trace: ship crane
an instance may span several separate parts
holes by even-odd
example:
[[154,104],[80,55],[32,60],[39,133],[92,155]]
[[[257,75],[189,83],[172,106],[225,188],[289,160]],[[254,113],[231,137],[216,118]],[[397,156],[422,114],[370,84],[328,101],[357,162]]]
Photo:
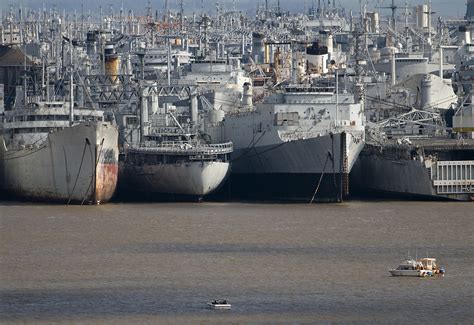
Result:
[[379,129],[400,129],[405,127],[408,125],[416,125],[421,126],[426,129],[441,130],[445,128],[442,121],[440,114],[433,112],[426,111],[422,110],[412,109],[411,111],[406,113],[395,116],[379,122],[374,125]]

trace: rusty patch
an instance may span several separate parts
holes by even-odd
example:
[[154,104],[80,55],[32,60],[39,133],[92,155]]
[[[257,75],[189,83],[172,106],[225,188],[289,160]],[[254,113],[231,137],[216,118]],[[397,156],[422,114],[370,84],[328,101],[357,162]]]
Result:
[[118,174],[118,163],[107,164],[109,163],[99,163],[97,167],[96,175],[96,179],[95,186],[96,184],[95,193],[95,203],[104,203],[110,200],[114,194],[117,186]]

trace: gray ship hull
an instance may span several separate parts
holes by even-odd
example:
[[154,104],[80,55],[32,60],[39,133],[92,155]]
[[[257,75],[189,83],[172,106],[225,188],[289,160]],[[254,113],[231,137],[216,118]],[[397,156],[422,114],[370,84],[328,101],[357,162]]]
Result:
[[33,200],[41,200],[65,203],[91,203],[95,204],[107,202],[113,195],[116,189],[118,170],[118,133],[117,128],[106,123],[88,123],[70,127],[48,134],[45,141],[37,145],[14,150],[8,150],[2,137],[0,137],[0,176],[2,181],[1,185],[4,192],[15,197]]
[[210,193],[220,186],[227,176],[229,169],[229,163],[217,161],[187,161],[174,163],[150,164],[144,166],[140,166],[135,164],[121,163],[119,174],[119,189],[120,193],[130,192],[141,193],[147,193],[151,199],[156,198],[170,198],[179,197],[200,198]]
[[[351,175],[351,185],[353,185],[353,192],[357,194],[368,194],[378,196],[388,196],[405,198],[439,200],[453,200],[470,201],[474,200],[474,161],[464,160],[447,159],[446,154],[440,151],[430,153],[440,158],[444,156],[445,160],[433,161],[426,159],[420,159],[413,149],[403,148],[389,150],[379,146],[367,145],[360,155]],[[457,158],[471,157],[474,152],[470,150],[458,151]]]
[[283,142],[274,145],[256,146],[249,148],[235,150],[231,156],[232,168],[230,181],[227,188],[233,196],[270,199],[310,200],[314,197],[315,201],[339,200],[348,193],[348,175],[363,146],[363,142],[353,143],[350,133],[340,133],[332,135],[327,135],[308,139]]
[[429,197],[435,198],[437,195],[430,179],[429,172],[422,162],[418,160],[394,160],[376,156],[365,155],[361,154],[353,169],[353,174],[351,177],[351,183],[357,193],[363,193],[382,194],[396,196],[428,198]]
[[140,147],[126,148],[120,158],[119,177],[119,194],[134,196],[139,193],[141,199],[199,199],[217,189],[228,176],[230,164],[228,160],[228,155],[232,150],[232,143],[214,144],[216,145],[207,144],[175,142],[164,141],[158,144],[151,141]]

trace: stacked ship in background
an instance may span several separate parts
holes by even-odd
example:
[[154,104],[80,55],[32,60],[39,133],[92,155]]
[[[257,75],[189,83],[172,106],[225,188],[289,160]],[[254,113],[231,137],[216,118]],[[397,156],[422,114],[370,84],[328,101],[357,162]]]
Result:
[[199,199],[217,190],[225,198],[276,199],[314,201],[340,201],[352,194],[382,193],[404,196],[472,200],[474,191],[473,120],[472,96],[473,70],[472,20],[474,1],[468,0],[465,20],[440,17],[434,27],[431,3],[411,7],[393,2],[388,22],[382,19],[375,3],[361,4],[359,16],[348,14],[334,2],[313,2],[308,12],[293,14],[268,2],[258,7],[255,18],[236,10],[228,10],[218,3],[214,15],[186,13],[183,3],[176,11],[166,4],[155,13],[150,3],[143,17],[123,10],[77,17],[44,8],[39,11],[23,8],[16,15],[12,10],[3,12],[0,40],[0,84],[4,85],[0,183],[3,189],[23,197],[71,202],[103,202],[110,199],[118,182],[119,198],[125,200],[135,193],[141,198]]

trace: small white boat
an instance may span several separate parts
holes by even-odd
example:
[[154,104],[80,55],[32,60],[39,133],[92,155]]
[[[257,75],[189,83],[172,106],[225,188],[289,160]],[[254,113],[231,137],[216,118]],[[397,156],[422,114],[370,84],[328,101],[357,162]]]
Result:
[[230,304],[225,300],[215,300],[208,302],[208,307],[212,309],[231,309],[231,304]]
[[389,271],[392,276],[404,276],[425,277],[429,277],[437,275],[443,276],[445,273],[444,267],[438,267],[435,258],[423,258],[418,260],[412,259],[407,259],[402,262],[396,269],[390,269]]

